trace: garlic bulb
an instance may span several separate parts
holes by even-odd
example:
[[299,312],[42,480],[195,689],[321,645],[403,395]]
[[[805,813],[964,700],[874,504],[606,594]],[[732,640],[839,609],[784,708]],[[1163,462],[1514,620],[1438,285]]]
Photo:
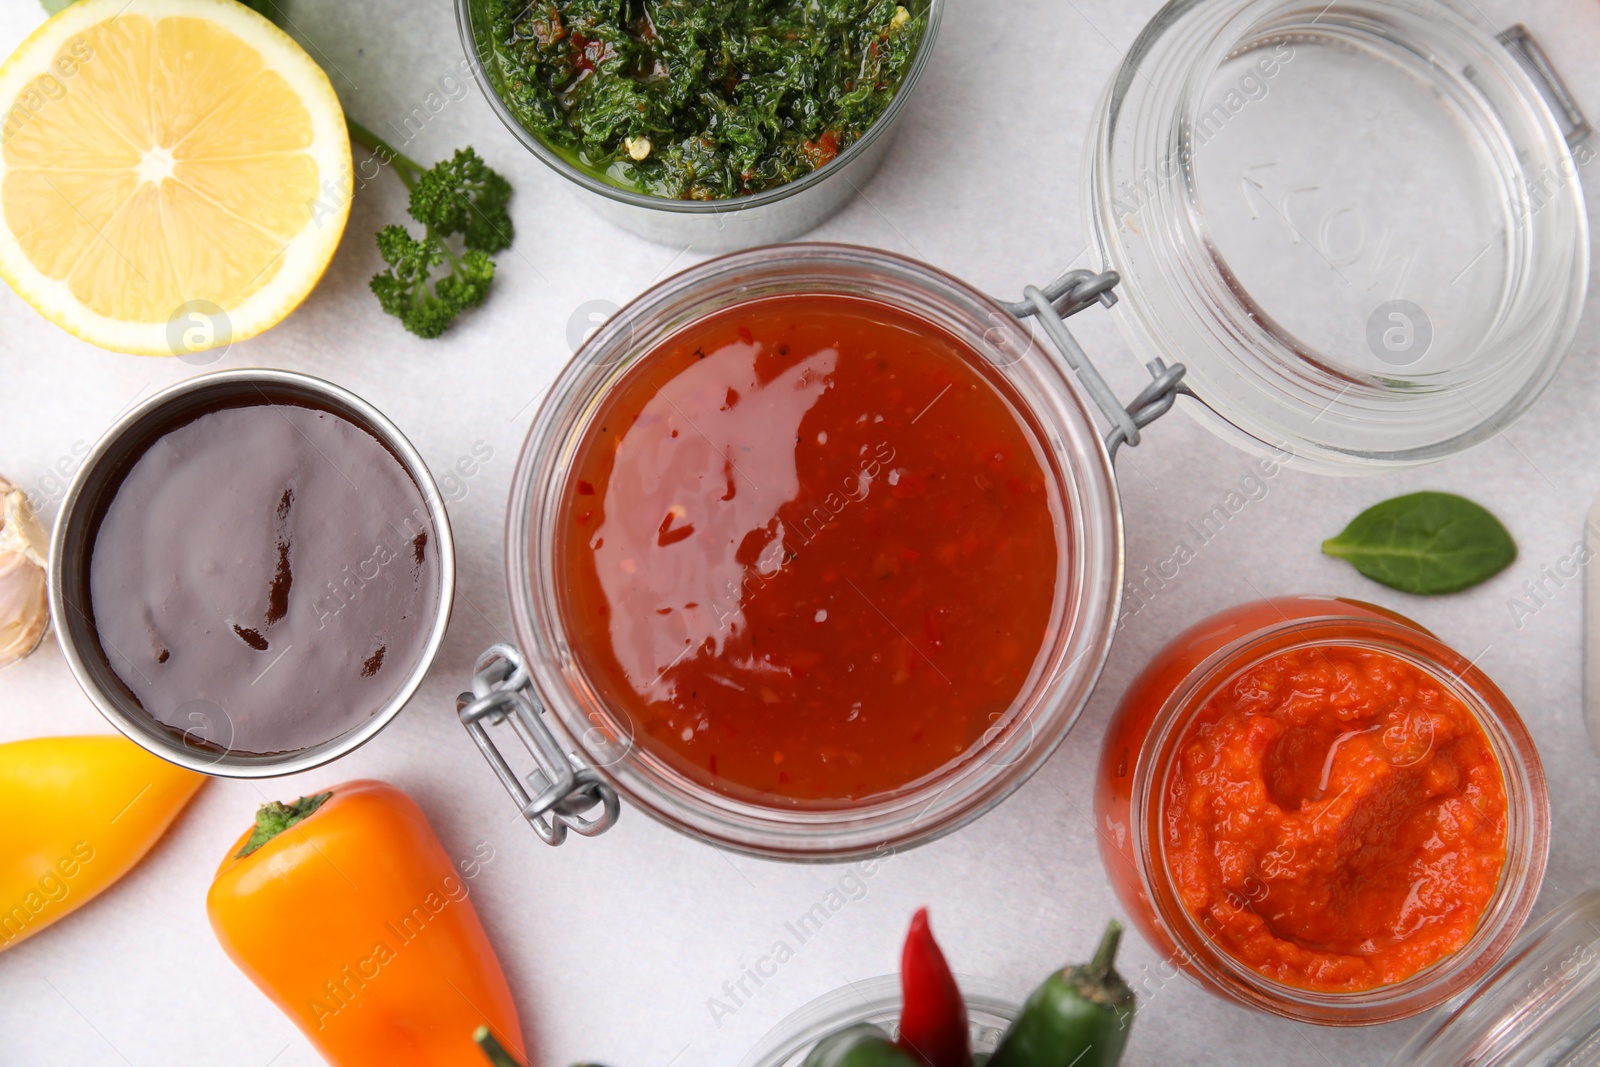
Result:
[[0,669],[10,666],[24,658],[38,647],[49,628],[47,589],[47,541],[24,491],[0,478]]

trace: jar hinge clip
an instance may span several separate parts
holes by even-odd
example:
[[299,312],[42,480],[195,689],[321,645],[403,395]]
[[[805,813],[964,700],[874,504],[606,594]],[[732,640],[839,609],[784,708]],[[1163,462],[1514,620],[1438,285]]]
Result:
[[1082,269],[1067,272],[1043,289],[1027,286],[1023,301],[1003,305],[1019,321],[1034,316],[1059,354],[1113,426],[1104,439],[1112,458],[1123,443],[1135,448],[1141,441],[1141,429],[1168,412],[1179,394],[1192,395],[1182,382],[1187,369],[1181,363],[1168,366],[1159,358],[1145,364],[1153,380],[1127,405],[1122,404],[1069,330],[1064,319],[1096,303],[1109,308],[1116,303],[1115,287],[1121,280],[1115,271],[1096,272]]
[[[599,835],[615,824],[621,807],[616,792],[574,753],[565,752],[543,719],[544,709],[535,696],[522,654],[510,644],[498,643],[480,655],[475,665],[471,692],[460,694],[456,705],[459,718],[530,825],[548,845],[562,845],[569,829],[587,837]],[[490,735],[489,727],[508,723],[536,764],[523,780],[505,758]],[[586,815],[598,805],[600,812]]]

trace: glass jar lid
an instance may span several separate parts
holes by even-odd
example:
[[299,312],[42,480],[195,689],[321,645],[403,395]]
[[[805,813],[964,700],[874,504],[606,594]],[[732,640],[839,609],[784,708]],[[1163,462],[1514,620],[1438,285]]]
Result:
[[1526,931],[1501,964],[1477,988],[1440,1010],[1390,1062],[1396,1067],[1587,1067],[1600,1063],[1600,891],[1589,890],[1568,901]]
[[1587,221],[1569,136],[1577,143],[1588,127],[1525,32],[1498,35],[1440,0],[1174,0],[1147,26],[1106,92],[1091,142],[1087,210],[1105,265],[1121,275],[1118,321],[1140,358],[1185,363],[1197,413],[1226,436],[1294,455],[1302,466],[1341,472],[1433,460],[1480,442],[1525,410],[1552,378],[1576,330],[1589,275]]

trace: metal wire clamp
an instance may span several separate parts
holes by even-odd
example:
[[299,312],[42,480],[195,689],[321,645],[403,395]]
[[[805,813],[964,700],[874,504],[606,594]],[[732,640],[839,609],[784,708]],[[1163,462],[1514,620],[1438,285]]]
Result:
[[[621,807],[616,792],[575,754],[564,750],[543,718],[544,710],[533,691],[522,653],[509,644],[499,642],[480,655],[475,665],[471,692],[460,694],[456,705],[459,718],[530,825],[548,845],[562,845],[569,829],[589,838],[604,832],[616,823]],[[511,766],[489,735],[489,727],[509,723],[536,765],[523,779]],[[598,805],[599,814],[586,815]]]
[[1121,278],[1115,271],[1094,272],[1082,269],[1067,272],[1043,289],[1031,285],[1025,288],[1023,301],[1001,305],[1020,322],[1034,316],[1059,356],[1078,379],[1113,426],[1104,438],[1112,459],[1121,445],[1137,446],[1141,440],[1141,429],[1170,411],[1178,395],[1194,395],[1181,383],[1187,370],[1182,363],[1168,366],[1158,358],[1145,365],[1153,380],[1128,405],[1122,405],[1070,331],[1064,320],[1096,303],[1109,309],[1117,300],[1114,290]]

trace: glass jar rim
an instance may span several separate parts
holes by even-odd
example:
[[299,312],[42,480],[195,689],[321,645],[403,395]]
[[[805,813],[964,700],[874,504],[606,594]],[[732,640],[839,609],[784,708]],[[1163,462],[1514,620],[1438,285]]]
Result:
[[[1505,224],[1526,277],[1506,278],[1502,306],[1463,375],[1358,372],[1296,337],[1255,300],[1227,262],[1210,229],[1222,223],[1199,202],[1195,141],[1208,86],[1227,63],[1262,39],[1295,36],[1296,19],[1324,20],[1329,9],[1292,0],[1170,0],[1146,27],[1103,92],[1083,162],[1086,222],[1105,265],[1121,274],[1121,300],[1113,314],[1125,339],[1141,358],[1183,359],[1192,396],[1180,404],[1208,427],[1247,449],[1288,451],[1295,466],[1327,473],[1353,473],[1429,462],[1488,440],[1527,409],[1552,380],[1577,332],[1588,284],[1589,234],[1577,169],[1558,118],[1524,66],[1488,31],[1441,0],[1352,0],[1351,7],[1385,14],[1405,29],[1392,37],[1420,57],[1436,55],[1428,76],[1484,97],[1463,127],[1481,141],[1488,126],[1507,144],[1561,179],[1547,200],[1526,204],[1534,179],[1513,170],[1515,152],[1493,152],[1508,191]],[[1125,209],[1142,220],[1138,226],[1124,224]]]
[[[535,691],[576,751],[620,793],[660,822],[718,846],[765,857],[805,861],[835,861],[912,847],[957,829],[994,806],[1025,782],[1061,743],[1085,706],[1110,650],[1121,593],[1123,560],[1120,504],[1111,462],[1090,402],[1075,379],[993,300],[932,266],[880,250],[833,244],[794,244],[753,249],[710,260],[656,285],[609,319],[564,368],[536,414],[513,476],[506,531],[506,566],[513,621]],[[700,785],[631,743],[631,723],[610,722],[627,740],[607,746],[592,714],[615,716],[589,685],[573,654],[553,572],[562,484],[589,419],[630,366],[684,326],[711,312],[777,292],[838,292],[849,284],[862,290],[841,293],[890,302],[952,333],[1010,384],[1049,465],[1064,507],[1055,620],[1024,689],[1006,715],[971,748],[932,776],[859,804],[805,807],[753,804]]]
[[[863,1022],[886,1022],[902,1005],[901,977],[892,973],[852,982],[815,998],[778,1022],[741,1062],[738,1067],[787,1067],[824,1037],[844,1027]],[[999,982],[958,973],[955,977],[975,1027],[983,1021],[1011,1023],[1021,1012],[1021,999]]]
[[912,62],[884,112],[853,142],[828,164],[775,188],[738,198],[706,201],[680,200],[633,191],[597,177],[573,163],[521,124],[501,96],[494,79],[484,62],[473,12],[483,0],[455,0],[458,31],[468,64],[491,110],[518,142],[552,170],[588,192],[625,205],[669,214],[712,217],[751,210],[791,198],[841,172],[849,162],[866,153],[873,143],[888,132],[915,89],[935,49],[946,0],[926,0],[926,25]]
[[1600,1028],[1596,1009],[1600,1004],[1600,890],[1589,889],[1562,903],[1525,930],[1504,960],[1484,982],[1424,1023],[1390,1062],[1392,1067],[1451,1067],[1468,1062],[1481,1067],[1502,1067],[1510,1063],[1555,1063],[1575,1067],[1584,1048],[1593,1051],[1593,1037]]
[[[1475,984],[1499,962],[1520,931],[1537,899],[1549,849],[1550,817],[1546,781],[1535,745],[1508,698],[1471,662],[1423,628],[1385,611],[1389,618],[1334,614],[1275,622],[1230,641],[1200,662],[1154,714],[1147,743],[1134,770],[1133,805],[1143,829],[1134,836],[1144,892],[1174,948],[1199,976],[1256,1007],[1289,1018],[1326,1025],[1365,1025],[1400,1020],[1426,1011]],[[1162,814],[1169,780],[1182,742],[1210,696],[1252,665],[1290,650],[1331,645],[1367,649],[1409,662],[1452,691],[1474,717],[1492,748],[1505,785],[1508,821],[1505,862],[1496,891],[1467,944],[1399,982],[1357,992],[1320,992],[1273,980],[1217,947],[1179,898],[1165,854]]]

